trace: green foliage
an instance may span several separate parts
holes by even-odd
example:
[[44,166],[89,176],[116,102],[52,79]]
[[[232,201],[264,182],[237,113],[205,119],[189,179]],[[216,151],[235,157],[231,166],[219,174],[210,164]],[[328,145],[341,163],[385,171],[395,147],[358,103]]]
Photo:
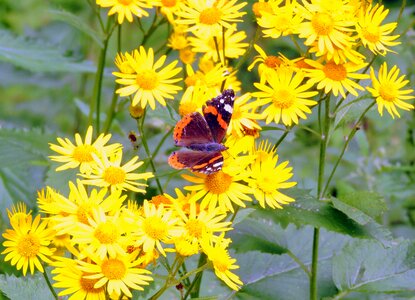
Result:
[[42,274],[37,272],[35,275],[28,275],[25,277],[17,277],[13,275],[0,275],[0,290],[10,299],[26,299],[30,300],[43,299],[47,300],[50,299],[55,299],[48,287]]

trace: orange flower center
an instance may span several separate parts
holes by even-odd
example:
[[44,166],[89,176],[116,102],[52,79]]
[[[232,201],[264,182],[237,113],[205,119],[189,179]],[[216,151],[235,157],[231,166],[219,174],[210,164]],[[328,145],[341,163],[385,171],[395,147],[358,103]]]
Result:
[[335,81],[341,81],[347,78],[347,70],[343,64],[337,64],[333,62],[329,62],[323,67],[323,71],[326,77]]
[[122,168],[118,167],[111,166],[106,169],[105,170],[103,174],[103,179],[108,183],[111,185],[114,185],[119,184],[124,182],[126,175],[125,171]]
[[134,0],[118,0],[118,3],[125,6],[129,6]]
[[146,70],[138,73],[136,79],[136,84],[145,90],[151,90],[155,89],[158,85],[158,77],[156,73],[152,70]]
[[325,35],[329,35],[332,31],[334,27],[334,21],[330,15],[326,13],[317,13],[312,17],[311,22],[312,26],[317,35],[323,36]]
[[151,238],[155,240],[160,240],[166,237],[167,233],[167,225],[161,218],[156,216],[152,216],[145,219],[143,224],[144,232]]
[[170,199],[163,195],[156,195],[151,198],[151,203],[153,203],[157,208],[160,204],[167,205],[172,205],[172,201]]
[[84,205],[78,207],[77,213],[77,217],[78,221],[84,224],[89,224],[88,219],[88,218],[91,214],[91,209],[89,205],[88,204],[84,204]]
[[261,10],[262,11],[266,11],[264,12],[272,13],[272,8],[268,2],[257,2],[253,4],[252,9],[252,10],[256,17],[258,17],[262,16]]
[[182,62],[186,64],[192,64],[195,58],[195,53],[189,48],[184,48],[186,49],[181,49],[179,52],[179,57]]
[[379,88],[379,93],[383,100],[390,102],[394,102],[397,96],[397,92],[395,88],[392,84],[388,83],[382,83],[380,87]]
[[185,228],[187,229],[189,235],[198,239],[202,237],[202,235],[206,229],[205,224],[202,222],[196,219],[192,219],[194,220],[189,220],[186,224]]
[[369,42],[371,43],[375,43],[379,41],[380,35],[379,26],[371,24],[364,28],[362,28],[362,34],[365,39]]
[[281,89],[276,91],[275,91],[273,95],[272,96],[273,103],[276,108],[285,109],[287,109],[291,107],[295,101],[295,96],[293,93],[286,89]]
[[177,1],[175,0],[163,0],[161,1],[164,7],[174,7],[176,5]]
[[219,9],[215,7],[211,7],[204,10],[200,13],[199,18],[200,23],[204,24],[209,25],[217,24],[221,19],[222,13]]
[[275,178],[276,177],[266,176],[265,175],[260,177],[257,180],[257,184],[258,188],[266,194],[270,194],[274,192],[277,188],[277,184]]
[[38,237],[29,232],[20,239],[17,244],[17,252],[22,256],[26,258],[31,258],[35,257],[39,254],[40,246],[41,246],[40,241]]
[[[82,277],[81,277],[79,282],[81,287],[82,287],[82,290],[87,292],[88,293],[99,293],[103,292],[104,288],[104,286],[103,286],[99,288],[94,288],[95,283],[99,280],[97,279],[89,279]],[[84,276],[87,275],[90,275],[86,273],[82,275]]]
[[264,60],[264,64],[268,67],[271,68],[275,68],[281,65],[282,64],[282,60],[276,56],[269,56]]
[[110,258],[102,263],[101,267],[102,273],[104,276],[110,280],[119,280],[123,279],[126,274],[127,268],[124,263],[124,262],[118,259],[112,258]]
[[97,238],[101,244],[111,244],[115,243],[118,239],[119,234],[117,229],[114,223],[110,221],[106,221],[106,222],[100,224],[97,228],[94,233],[95,238]]
[[217,194],[221,194],[227,191],[232,182],[232,177],[229,175],[221,171],[215,173],[207,175],[205,179],[205,184],[210,193]]
[[77,146],[73,151],[72,155],[73,159],[81,163],[94,161],[93,160],[92,153],[97,153],[97,151],[94,146],[88,145],[79,145],[81,146]]
[[184,116],[195,111],[198,107],[196,103],[192,101],[193,102],[184,102],[179,105],[179,112],[180,116]]

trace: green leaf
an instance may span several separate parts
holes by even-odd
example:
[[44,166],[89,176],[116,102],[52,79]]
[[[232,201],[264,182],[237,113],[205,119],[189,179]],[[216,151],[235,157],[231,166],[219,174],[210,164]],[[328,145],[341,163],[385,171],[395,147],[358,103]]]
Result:
[[404,240],[397,240],[392,247],[386,248],[375,241],[357,240],[347,245],[340,253],[333,258],[333,279],[337,287],[341,292],[345,293],[354,291],[358,292],[375,293],[389,293],[409,291],[413,291],[415,284],[415,242]]
[[317,228],[324,228],[328,230],[360,238],[374,238],[380,241],[385,245],[389,244],[392,238],[390,232],[385,228],[375,222],[370,222],[364,225],[362,225],[349,218],[347,215],[333,207],[329,203],[317,200],[315,197],[311,196],[307,190],[291,189],[287,194],[297,200],[280,210],[258,210],[258,215],[265,218],[272,219],[281,224],[286,225],[291,223],[299,226],[304,225],[311,225]]
[[339,194],[338,199],[331,199],[335,207],[343,212],[358,223],[363,225],[371,221],[375,218],[381,216],[387,209],[386,204],[384,200],[381,196],[376,193],[367,191],[356,191],[343,194]]
[[[296,261],[291,257],[294,256],[300,261],[309,269],[311,262],[311,252],[313,245],[313,228],[309,227],[298,229],[291,225],[284,229],[272,222],[268,222],[268,226],[273,228],[273,230],[277,235],[276,241],[284,245],[292,254],[291,256],[287,254],[278,255],[252,251],[247,253],[232,255],[235,256],[241,268],[236,272],[240,277],[244,284],[241,290],[228,296],[227,299],[231,299],[236,294],[237,299],[308,299],[308,295],[309,277]],[[320,236],[319,275],[318,282],[319,298],[332,295],[336,292],[331,276],[331,260],[335,253],[341,250],[344,245],[351,239],[346,236],[333,233],[322,230]],[[238,227],[246,221],[245,219]],[[270,236],[268,240],[274,239]]]
[[87,24],[84,21],[84,20],[73,14],[67,11],[61,10],[49,10],[49,14],[52,19],[59,20],[64,22],[76,28],[91,38],[102,48],[104,47],[103,42],[102,43],[103,38],[102,34],[101,34],[93,29]]
[[96,69],[90,61],[77,61],[71,57],[65,56],[54,46],[44,41],[37,40],[21,37],[16,37],[9,31],[0,29],[0,61],[4,61],[27,70],[35,72],[87,72],[92,73],[96,71]]
[[9,276],[5,275],[0,275],[0,289],[8,298],[13,299],[44,299],[46,300],[54,298],[45,281],[42,274],[38,272],[33,275],[28,275],[24,277]]

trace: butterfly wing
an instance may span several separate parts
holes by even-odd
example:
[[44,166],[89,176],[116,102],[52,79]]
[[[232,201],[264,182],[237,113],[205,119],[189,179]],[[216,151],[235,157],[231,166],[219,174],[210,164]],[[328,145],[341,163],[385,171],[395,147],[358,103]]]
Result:
[[227,129],[232,116],[233,111],[234,99],[234,91],[230,89],[223,91],[223,93],[209,101],[206,102],[206,105],[203,110],[204,117],[209,127],[213,137],[214,142],[221,143],[226,134]]
[[173,134],[174,141],[176,146],[188,147],[194,144],[204,144],[213,142],[213,139],[211,131],[203,116],[199,112],[194,112],[183,117],[176,125]]
[[207,174],[211,174],[218,171],[222,169],[223,163],[223,157],[220,151],[213,151],[209,152],[199,151],[195,151],[187,149],[182,149],[182,150],[174,152],[169,156],[168,161],[171,166],[176,169],[181,169],[188,168],[192,171]]

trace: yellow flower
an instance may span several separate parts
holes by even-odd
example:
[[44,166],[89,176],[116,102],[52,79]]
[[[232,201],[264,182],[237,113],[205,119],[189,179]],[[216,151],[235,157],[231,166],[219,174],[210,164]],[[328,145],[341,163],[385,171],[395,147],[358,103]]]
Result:
[[350,48],[350,44],[353,42],[353,38],[348,35],[354,30],[351,27],[355,25],[355,20],[345,17],[350,15],[351,8],[346,4],[346,0],[323,1],[314,0],[310,3],[303,1],[304,6],[298,5],[299,9],[298,13],[300,13],[305,20],[298,27],[299,37],[307,40],[303,43],[308,46],[314,45],[317,42],[319,53],[333,52],[334,48],[334,45],[341,49],[346,48]]
[[271,2],[264,2],[264,0],[260,0],[257,2],[253,3],[252,8],[252,10],[254,14],[257,18],[262,16],[262,12],[266,11],[264,12],[272,13],[272,9],[270,3]]
[[217,208],[209,209],[199,209],[197,202],[190,202],[189,212],[183,211],[179,204],[176,207],[176,211],[180,218],[178,225],[184,229],[182,237],[191,242],[200,242],[204,239],[212,240],[218,238],[213,234],[217,233],[221,233],[233,229],[229,226],[233,223],[224,221],[227,216],[225,213]]
[[315,69],[306,69],[306,76],[310,78],[307,83],[310,84],[317,84],[317,89],[323,89],[326,94],[332,92],[336,97],[340,93],[343,98],[346,98],[345,90],[354,96],[358,96],[356,89],[360,90],[364,90],[364,88],[351,79],[364,79],[369,78],[368,74],[355,73],[368,65],[365,63],[356,64],[352,63],[336,63],[333,61],[326,62],[324,65],[316,61],[310,60],[306,60],[307,64],[311,65]]
[[152,172],[140,173],[133,173],[133,171],[140,167],[143,163],[142,161],[138,161],[138,156],[134,156],[131,160],[123,165],[121,165],[122,157],[122,151],[118,151],[109,159],[105,156],[100,159],[100,158],[94,155],[97,165],[91,174],[80,174],[87,179],[82,180],[82,183],[88,185],[94,185],[100,187],[109,187],[113,193],[116,190],[129,190],[141,193],[145,193],[145,189],[141,188],[148,186],[145,183],[137,182],[137,180],[146,180],[153,177]]
[[68,299],[104,300],[107,299],[104,286],[97,288],[93,287],[97,283],[98,279],[88,279],[83,276],[89,275],[91,274],[81,271],[76,260],[71,259],[64,257],[55,257],[56,261],[52,264],[56,267],[51,272],[52,274],[56,274],[53,278],[54,281],[53,286],[57,288],[64,289],[58,293],[58,296],[64,296],[72,294],[72,296]]
[[182,231],[183,230],[176,226],[178,219],[172,215],[172,210],[167,210],[161,205],[157,207],[146,200],[143,204],[143,217],[134,225],[136,229],[133,235],[136,236],[136,241],[135,246],[142,246],[144,252],[153,252],[156,248],[162,255],[166,255],[161,243],[172,243],[172,238],[181,235]]
[[371,51],[376,54],[385,55],[387,51],[392,51],[385,46],[395,46],[400,44],[400,42],[394,41],[401,36],[397,35],[391,36],[390,34],[394,31],[397,26],[396,22],[380,25],[387,16],[389,11],[388,9],[385,10],[383,5],[376,4],[373,8],[369,6],[364,14],[361,14],[356,25],[356,30],[363,45]]
[[232,290],[238,290],[243,283],[236,274],[235,275],[232,271],[240,267],[234,263],[236,263],[236,259],[230,257],[227,248],[229,242],[222,237],[214,242],[204,242],[202,245],[203,252],[207,255],[208,259],[212,262],[214,270],[216,276],[228,285]]
[[[52,212],[55,214],[50,217],[53,222],[53,227],[60,235],[68,233],[73,235],[73,231],[77,229],[78,223],[89,224],[89,218],[91,218],[93,210],[99,207],[109,214],[113,214],[121,208],[121,204],[125,200],[126,196],[121,196],[121,191],[119,191],[112,193],[106,198],[107,189],[102,189],[99,191],[93,189],[88,193],[80,180],[77,180],[77,185],[69,181],[69,188],[70,190],[68,198],[65,197],[55,192],[52,197],[54,200],[53,205],[57,208]],[[52,211],[46,211],[49,213]]]
[[48,248],[55,233],[52,229],[46,228],[48,222],[45,220],[41,220],[41,216],[37,214],[32,223],[32,216],[16,219],[17,221],[11,223],[13,229],[6,229],[2,235],[5,240],[3,243],[5,250],[0,254],[6,254],[4,261],[8,261],[11,260],[11,265],[16,265],[16,269],[18,270],[22,269],[24,276],[29,268],[32,275],[36,269],[43,273],[44,271],[41,261],[48,263],[51,262],[49,258],[55,250],[54,248]]
[[308,91],[312,87],[312,83],[303,83],[304,76],[302,72],[295,73],[290,69],[282,68],[267,78],[265,83],[254,83],[255,87],[262,91],[251,94],[259,99],[261,105],[269,104],[262,113],[261,117],[265,118],[267,124],[274,120],[277,124],[281,120],[283,124],[290,126],[293,123],[298,124],[298,117],[305,119],[308,117],[304,113],[312,113],[309,107],[318,103],[316,101],[307,99],[316,95],[317,91]]
[[[231,157],[224,158],[224,166],[222,170],[208,175],[200,173],[194,173],[195,176],[186,175],[182,175],[182,177],[190,182],[195,183],[195,185],[183,187],[186,190],[196,192],[191,201],[196,201],[202,199],[200,205],[202,210],[206,208],[212,209],[216,207],[219,207],[221,211],[234,211],[233,204],[243,207],[247,205],[242,201],[253,201],[248,195],[253,191],[242,182],[247,179],[247,175],[245,169],[250,162],[252,158],[248,156],[242,156],[234,159]],[[232,148],[226,151],[231,152]]]
[[128,228],[126,228],[125,223],[119,213],[117,213],[113,216],[109,216],[104,213],[103,209],[97,208],[92,211],[92,217],[88,219],[88,224],[78,223],[76,230],[72,233],[73,235],[72,242],[79,244],[83,252],[87,257],[89,253],[93,253],[102,259],[108,255],[110,257],[115,257],[126,253],[124,248],[128,243],[126,236],[128,236]]
[[64,164],[56,169],[56,171],[60,171],[79,167],[82,174],[90,174],[92,170],[96,165],[96,163],[93,158],[92,154],[99,155],[110,156],[120,149],[123,145],[116,143],[105,146],[111,137],[111,134],[103,135],[105,134],[100,134],[96,140],[92,143],[93,126],[89,126],[85,136],[84,143],[79,133],[75,133],[75,146],[68,138],[62,139],[57,137],[57,141],[61,145],[57,145],[50,143],[50,149],[61,155],[57,156],[50,156],[51,160],[59,162]]
[[170,36],[168,40],[167,46],[175,50],[179,50],[187,48],[189,43],[188,42],[187,36],[186,33],[180,30],[175,31],[178,26],[176,26],[174,31],[173,32]]
[[142,108],[145,108],[148,104],[154,111],[155,107],[155,100],[165,107],[166,104],[165,99],[174,99],[173,95],[182,88],[180,86],[173,84],[181,80],[180,78],[174,78],[181,70],[181,68],[176,68],[178,61],[176,60],[163,68],[162,67],[165,62],[167,57],[164,55],[154,63],[154,53],[152,48],[148,49],[148,54],[142,45],[139,50],[135,50],[132,55],[125,53],[125,56],[134,73],[115,72],[113,74],[118,77],[116,82],[124,86],[115,91],[123,97],[135,94],[132,100],[132,105],[134,106],[140,103]]
[[309,51],[311,52],[309,53],[315,53],[317,57],[321,57],[323,56],[326,61],[328,61],[332,60],[337,64],[345,63],[349,61],[352,63],[356,64],[360,64],[365,60],[365,56],[357,51],[353,49],[354,44],[350,44],[352,48],[343,48],[343,49],[336,47],[338,46],[333,45],[333,52],[329,52],[323,53],[319,52],[318,46],[316,42],[314,45],[310,47]]
[[166,16],[167,20],[172,24],[174,24],[174,14],[175,14],[179,11],[180,7],[180,4],[185,0],[159,0],[161,1],[157,1],[155,5],[159,6],[160,8],[161,13]]
[[31,220],[31,215],[32,211],[27,211],[27,207],[25,203],[21,202],[16,203],[18,204],[12,206],[11,210],[7,209],[7,212],[11,225],[16,224],[17,227],[21,221],[24,222]]
[[110,16],[116,13],[118,14],[118,24],[122,24],[125,17],[129,22],[133,22],[133,14],[140,18],[143,16],[149,16],[148,12],[143,9],[146,8],[151,8],[147,1],[139,0],[97,0],[96,3],[102,7],[112,7],[108,13],[109,17]]
[[152,273],[148,270],[137,267],[141,261],[134,258],[138,255],[134,252],[129,255],[118,255],[113,258],[108,258],[100,259],[99,257],[91,256],[93,263],[90,263],[82,261],[78,261],[79,269],[84,272],[90,274],[84,276],[85,279],[97,280],[93,286],[96,290],[105,286],[107,291],[111,295],[116,295],[118,299],[123,294],[130,298],[132,297],[131,289],[143,291],[143,285],[147,285],[154,279],[147,275]]
[[177,15],[182,18],[175,21],[179,24],[184,24],[189,25],[187,31],[192,32],[196,32],[196,31],[202,35],[209,36],[213,35],[220,36],[222,32],[222,27],[227,28],[231,27],[231,22],[241,22],[241,17],[247,13],[238,11],[248,3],[244,2],[236,4],[238,0],[188,0],[186,4],[181,4],[181,10],[177,12]]
[[261,12],[261,17],[257,21],[259,26],[263,27],[262,32],[264,33],[264,37],[270,37],[275,39],[281,36],[286,36],[291,34],[296,31],[302,20],[301,14],[296,13],[296,9],[297,3],[294,1],[285,1],[284,5],[280,7],[281,1],[268,1],[271,10],[270,12],[263,10]]
[[[236,26],[231,27],[226,29],[224,33],[224,38],[211,35],[202,34],[198,32],[194,32],[195,37],[189,37],[189,42],[190,42],[194,52],[205,53],[205,58],[208,59],[212,58],[215,61],[226,61],[226,58],[233,58],[235,59],[245,54],[248,43],[241,42],[247,38],[245,31],[236,31]],[[220,57],[221,58],[217,57],[219,52]],[[223,54],[225,55],[225,59],[223,58]],[[223,39],[225,42],[224,44]]]
[[250,168],[250,179],[248,180],[249,184],[254,190],[254,197],[259,203],[261,207],[268,206],[272,208],[282,208],[282,205],[287,204],[294,201],[294,199],[281,193],[279,190],[289,188],[295,186],[297,182],[287,182],[293,175],[291,172],[293,168],[287,166],[289,162],[286,161],[278,165],[278,155],[276,155],[276,149],[270,147],[268,143],[263,143],[253,151],[257,158]]
[[386,63],[383,63],[378,72],[378,77],[377,79],[375,73],[372,67],[370,74],[373,87],[367,87],[367,89],[372,95],[375,98],[378,105],[378,111],[381,116],[383,115],[383,108],[385,108],[394,119],[394,116],[401,117],[396,107],[406,110],[414,109],[414,105],[404,102],[415,98],[413,95],[407,95],[413,93],[414,89],[403,89],[409,82],[408,80],[404,80],[406,75],[403,75],[398,78],[400,70],[395,64],[388,73],[388,67]]

